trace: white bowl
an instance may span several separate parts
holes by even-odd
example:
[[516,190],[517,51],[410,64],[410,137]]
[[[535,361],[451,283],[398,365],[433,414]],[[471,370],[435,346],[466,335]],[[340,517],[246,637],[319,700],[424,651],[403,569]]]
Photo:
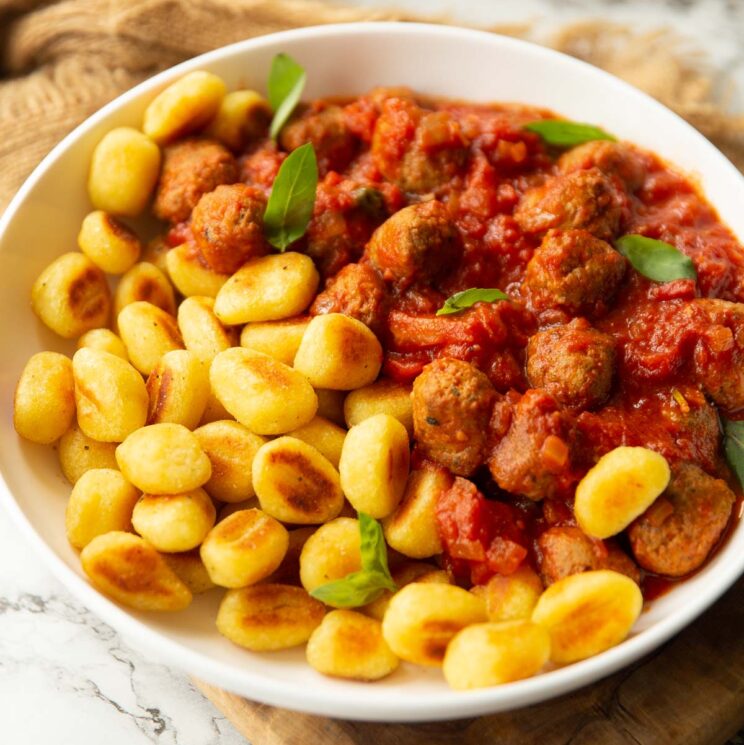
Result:
[[574,59],[537,46],[487,33],[431,25],[367,23],[310,28],[267,36],[216,50],[157,75],[104,107],[61,142],[26,181],[0,222],[0,343],[3,359],[0,393],[4,418],[0,434],[0,466],[4,479],[0,489],[0,501],[52,569],[76,596],[134,645],[202,679],[261,702],[340,718],[391,721],[435,720],[478,715],[518,707],[562,694],[603,677],[644,655],[682,628],[718,598],[744,570],[744,526],[739,522],[725,546],[701,572],[651,604],[626,642],[596,657],[516,683],[469,692],[450,692],[439,673],[403,665],[392,677],[372,685],[325,678],[306,665],[302,650],[257,655],[237,648],[217,633],[214,623],[220,592],[199,596],[189,610],[172,615],[142,614],[123,609],[92,589],[81,572],[79,559],[64,537],[64,507],[69,490],[52,449],[22,442],[11,425],[13,387],[28,357],[41,349],[72,350],[38,323],[28,307],[31,282],[55,256],[74,249],[80,221],[90,208],[84,185],[92,149],[106,131],[120,125],[139,126],[145,106],[167,83],[191,70],[204,68],[221,75],[232,89],[239,85],[263,89],[270,61],[277,52],[287,51],[304,65],[308,73],[306,99],[323,95],[361,93],[376,85],[407,85],[421,92],[478,101],[514,101],[546,107],[575,120],[593,122],[626,139],[653,150],[694,176],[725,222],[744,240],[744,178],[712,145],[676,115],[618,79]]

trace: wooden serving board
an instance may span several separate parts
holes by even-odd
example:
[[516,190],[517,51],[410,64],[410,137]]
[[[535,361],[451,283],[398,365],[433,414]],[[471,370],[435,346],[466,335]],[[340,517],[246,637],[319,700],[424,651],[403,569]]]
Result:
[[710,610],[666,645],[641,661],[597,683],[560,698],[517,711],[458,721],[427,724],[389,724],[350,722],[308,715],[258,704],[199,681],[195,684],[253,745],[461,745],[722,745],[744,725],[744,582],[743,578]]

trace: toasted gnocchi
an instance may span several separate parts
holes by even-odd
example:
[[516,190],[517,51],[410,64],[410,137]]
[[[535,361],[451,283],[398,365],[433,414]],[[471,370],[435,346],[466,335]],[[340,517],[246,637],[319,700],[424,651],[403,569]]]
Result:
[[57,449],[59,461],[63,474],[73,486],[83,474],[92,469],[118,469],[115,456],[116,442],[102,442],[92,439],[82,432],[77,423],[75,421],[59,440]]
[[399,420],[405,427],[409,435],[413,437],[413,416],[411,396],[412,387],[408,385],[403,385],[390,380],[384,379],[350,392],[344,401],[343,412],[347,426],[351,427],[376,414],[387,414]]
[[157,365],[163,355],[170,351],[184,348],[181,335],[174,317],[151,303],[144,301],[137,301],[124,307],[120,313],[117,320],[121,337],[126,347],[129,358],[134,366],[145,375],[149,375]]
[[160,553],[166,563],[194,595],[204,593],[216,587],[212,581],[201,559],[198,549],[194,549],[190,551],[177,553]]
[[78,245],[81,251],[86,255],[103,271],[110,274],[122,274],[132,267],[138,260],[142,249],[142,244],[134,232],[121,222],[111,215],[99,209],[88,214],[84,219],[78,237]]
[[217,355],[212,363],[210,371],[210,378],[213,391],[222,404],[236,419],[257,434],[268,435],[284,434],[306,424],[314,417],[317,410],[317,396],[307,379],[295,370],[264,354],[243,348],[231,348]]
[[188,606],[192,600],[192,593],[167,564],[157,550],[141,537],[121,531],[112,531],[96,537],[83,548],[80,556],[83,568],[91,583],[100,591],[118,602],[140,611],[178,611]]
[[254,584],[269,576],[279,567],[287,552],[289,539],[287,530],[277,520],[257,509],[237,511],[221,521],[208,533],[201,546],[200,555],[214,584],[230,588],[239,588]]
[[107,468],[97,468],[85,472],[77,481],[74,486],[66,508],[65,518],[67,538],[71,545],[81,550],[98,536],[113,531],[131,531],[133,509],[140,495],[139,491],[123,477],[118,470]]
[[235,329],[223,326],[213,313],[214,302],[212,298],[203,296],[192,296],[185,299],[179,306],[177,316],[177,321],[186,349],[196,355],[199,359],[210,363],[217,354],[237,344],[237,334]]
[[252,90],[238,90],[227,93],[223,98],[217,113],[205,132],[210,136],[220,141],[233,151],[239,151],[247,144],[255,138],[265,135],[271,116],[271,110],[267,101],[258,93]]
[[317,449],[334,467],[338,469],[346,431],[332,422],[319,416],[315,416],[310,422],[289,433],[290,436],[303,441]]
[[166,422],[180,424],[190,429],[195,428],[201,420],[210,394],[209,367],[191,352],[184,350],[172,350],[163,355],[152,370],[147,380],[146,385],[149,401],[147,424]]
[[315,390],[318,400],[318,415],[342,427],[347,427],[344,415],[344,404],[347,393],[343,391],[319,388]]
[[245,325],[241,333],[240,342],[241,346],[269,355],[289,366],[292,366],[301,341],[309,323],[309,319],[302,317],[295,319],[250,323]]
[[145,261],[141,261],[130,268],[121,278],[114,293],[113,313],[115,320],[127,305],[142,301],[150,303],[154,305],[171,315],[175,315],[175,298],[173,288],[167,276],[154,264]]
[[408,436],[404,426],[390,415],[380,414],[369,418],[349,430],[343,444],[339,468],[342,489],[347,498],[357,511],[364,512],[375,518],[384,518],[394,511],[403,496],[408,476],[410,455]]
[[111,302],[109,288],[103,271],[98,267],[83,253],[64,253],[46,267],[34,283],[31,293],[31,304],[34,312],[45,325],[60,336],[69,339],[77,337],[89,330],[106,325],[110,314]]
[[325,614],[325,605],[313,598],[302,588],[288,585],[267,583],[229,590],[222,600],[217,617],[217,629],[226,637],[238,645],[256,651],[271,651],[289,648],[305,643],[322,621]]
[[196,489],[208,481],[211,475],[211,464],[195,435],[182,425],[171,423],[160,423],[142,427],[131,434],[116,448],[116,459],[124,476],[146,494],[179,494]]
[[282,522],[294,524],[322,524],[338,516],[344,504],[344,497],[340,484],[339,474],[330,462],[315,448],[296,438],[283,436],[266,443],[257,451],[252,464],[254,489],[263,510]]
[[75,416],[74,378],[72,364],[68,357],[54,352],[41,352],[32,356],[26,364],[16,387],[14,398],[13,423],[18,434],[30,441],[42,444],[51,444],[61,437],[70,428]]
[[399,660],[388,645],[382,635],[380,622],[363,614],[349,610],[334,610],[327,614],[312,634],[307,645],[306,656],[310,665],[324,675],[367,681],[378,680],[392,673],[399,666]]
[[523,564],[514,573],[507,575],[495,575],[484,585],[476,585],[470,590],[485,600],[489,621],[497,622],[527,619],[531,617],[534,608],[543,591],[543,584],[539,576],[530,567]]
[[129,360],[124,344],[121,340],[114,332],[107,328],[97,328],[86,332],[79,338],[76,345],[77,349],[86,348],[107,352],[115,355],[125,360]]
[[197,247],[191,244],[183,244],[168,251],[165,258],[165,263],[170,279],[181,294],[186,297],[197,296],[215,298],[230,276],[216,271],[209,266],[199,252]]
[[392,597],[382,621],[383,637],[395,654],[403,660],[426,666],[441,666],[449,643],[458,632],[470,625],[487,621],[485,602],[458,586],[435,583],[413,583],[405,586]]
[[350,390],[370,384],[377,378],[382,364],[382,348],[376,336],[360,321],[340,313],[332,313],[314,317],[310,322],[302,338],[294,360],[294,367],[308,378],[314,387],[344,390]]
[[546,629],[551,637],[551,660],[558,664],[570,663],[596,655],[614,646],[625,639],[641,612],[643,599],[640,589],[636,583],[625,575],[609,570],[594,570],[568,576],[554,583],[542,593],[532,613],[532,621]]

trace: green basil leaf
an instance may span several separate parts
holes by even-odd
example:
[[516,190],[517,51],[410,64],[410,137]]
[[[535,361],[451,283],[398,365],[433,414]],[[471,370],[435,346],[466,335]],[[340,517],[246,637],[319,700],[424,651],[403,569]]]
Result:
[[732,421],[722,417],[722,421],[724,433],[724,451],[728,462],[738,479],[740,485],[744,488],[744,421]]
[[268,92],[269,102],[274,113],[270,128],[270,135],[272,139],[276,139],[281,129],[288,119],[299,101],[306,81],[306,73],[303,67],[285,53],[280,53],[274,57],[268,79]]
[[283,251],[292,243],[304,235],[313,213],[318,179],[318,170],[316,156],[311,143],[306,143],[292,152],[282,164],[276,176],[263,218],[265,237],[272,246]]
[[696,271],[693,263],[690,258],[670,244],[643,236],[634,234],[623,236],[615,241],[615,248],[628,259],[634,268],[645,277],[658,282],[666,282],[678,279],[697,279]]
[[310,593],[313,597],[336,607],[350,608],[362,606],[377,599],[386,589],[394,591],[398,589],[389,577],[379,572],[362,570],[348,575],[345,578],[327,583],[316,588]]
[[436,314],[438,316],[458,313],[473,306],[476,302],[493,302],[510,299],[508,295],[498,289],[476,288],[471,288],[455,294],[448,298]]
[[593,125],[562,120],[539,120],[525,125],[525,129],[540,135],[546,144],[558,147],[571,147],[595,140],[604,140],[615,141],[616,137]]
[[387,559],[387,551],[382,528],[379,522],[365,513],[359,511],[358,515],[360,530],[360,539],[361,563],[363,570],[384,575],[391,580]]

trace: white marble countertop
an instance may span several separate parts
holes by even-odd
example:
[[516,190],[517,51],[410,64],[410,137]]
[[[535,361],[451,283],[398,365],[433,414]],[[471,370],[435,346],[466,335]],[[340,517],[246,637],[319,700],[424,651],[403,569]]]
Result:
[[[117,745],[242,745],[246,742],[193,686],[186,675],[148,659],[124,643],[116,633],[73,598],[56,580],[15,530],[5,515],[0,512],[0,714],[3,745]],[[357,4],[382,8],[400,6],[411,12],[438,14],[471,23],[488,24],[530,21],[547,30],[569,21],[601,17],[647,29],[667,25],[684,34],[718,66],[728,69],[738,81],[734,99],[744,110],[744,49],[739,45],[744,33],[744,4],[733,0],[601,0],[522,0],[518,3],[500,0],[357,0]]]

